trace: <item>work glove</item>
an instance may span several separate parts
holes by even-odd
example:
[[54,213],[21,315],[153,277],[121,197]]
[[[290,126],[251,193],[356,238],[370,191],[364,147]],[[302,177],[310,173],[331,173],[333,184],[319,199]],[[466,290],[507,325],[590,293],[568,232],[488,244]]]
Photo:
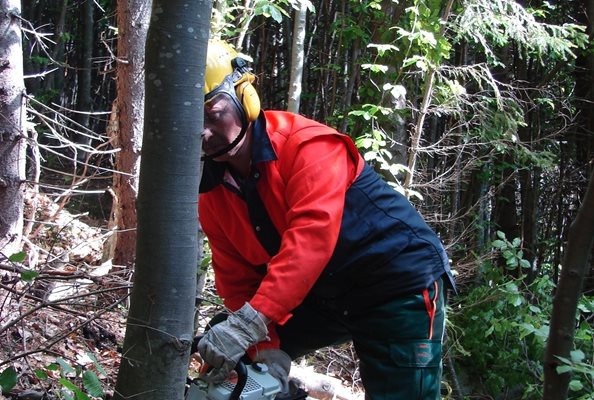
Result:
[[258,352],[258,353],[254,358],[254,362],[264,363],[268,368],[268,373],[278,380],[281,386],[281,390],[280,395],[287,395],[289,392],[289,374],[291,366],[291,359],[289,355],[280,349],[265,349]]
[[213,326],[203,337],[198,344],[198,351],[204,362],[213,369],[201,375],[201,379],[211,383],[219,383],[225,380],[249,347],[265,339],[268,333],[264,316],[254,309],[250,304],[246,303],[242,308],[235,312],[230,314],[226,320]]

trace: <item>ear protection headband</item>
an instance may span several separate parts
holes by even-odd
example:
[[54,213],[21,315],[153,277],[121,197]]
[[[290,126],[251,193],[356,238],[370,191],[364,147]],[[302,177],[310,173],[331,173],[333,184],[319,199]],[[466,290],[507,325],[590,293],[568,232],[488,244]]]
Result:
[[247,62],[243,58],[237,57],[230,61],[234,70],[233,74],[233,83],[235,87],[236,95],[244,110],[248,121],[252,122],[256,120],[260,112],[261,107],[259,97],[255,89],[252,84],[256,79],[255,75],[251,73],[247,66]]

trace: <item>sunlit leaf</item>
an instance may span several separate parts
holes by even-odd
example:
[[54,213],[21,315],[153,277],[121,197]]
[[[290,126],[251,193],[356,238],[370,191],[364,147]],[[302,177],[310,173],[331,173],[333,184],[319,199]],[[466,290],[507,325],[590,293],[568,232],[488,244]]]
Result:
[[569,389],[572,391],[578,391],[583,389],[583,385],[580,381],[576,380],[571,380],[569,384]]
[[102,397],[104,394],[102,386],[100,381],[96,374],[92,371],[85,371],[83,374],[83,384],[85,388],[90,395],[94,397]]
[[584,352],[578,349],[570,352],[571,361],[574,362],[580,362],[584,360],[585,359],[585,355]]

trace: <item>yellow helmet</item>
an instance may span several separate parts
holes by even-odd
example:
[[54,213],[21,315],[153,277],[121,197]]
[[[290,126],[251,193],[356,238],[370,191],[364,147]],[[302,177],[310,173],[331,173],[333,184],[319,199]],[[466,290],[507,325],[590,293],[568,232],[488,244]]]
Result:
[[248,121],[254,121],[258,116],[260,112],[260,101],[256,91],[252,84],[256,77],[250,71],[247,66],[247,61],[239,56],[237,52],[226,42],[218,39],[210,39],[208,45],[205,73],[204,92],[206,101],[210,100],[215,95],[219,93],[225,93],[237,100]]
[[238,53],[227,43],[221,40],[211,39],[208,44],[205,77],[205,95],[209,94],[214,89],[221,84],[225,77],[233,73],[233,69],[231,63],[232,60],[238,57]]

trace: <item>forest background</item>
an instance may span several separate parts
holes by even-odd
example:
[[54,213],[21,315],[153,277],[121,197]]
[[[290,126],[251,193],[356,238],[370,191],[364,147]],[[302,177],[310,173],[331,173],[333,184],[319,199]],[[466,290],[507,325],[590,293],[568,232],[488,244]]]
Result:
[[[446,244],[457,277],[459,294],[450,297],[443,382],[444,398],[528,399],[547,398],[593,399],[594,385],[594,272],[592,254],[594,199],[591,186],[594,151],[594,56],[592,45],[594,2],[585,0],[563,2],[492,0],[322,1],[218,1],[213,3],[210,34],[227,40],[251,59],[264,109],[288,109],[331,125],[353,137],[367,160],[398,190],[407,195]],[[19,398],[24,393],[43,393],[48,398],[110,398],[114,389],[129,296],[130,278],[136,262],[136,207],[143,128],[145,42],[151,10],[149,1],[0,1],[1,28],[19,27],[19,55],[6,45],[10,35],[0,38],[1,176],[0,302],[0,382],[4,395]],[[353,350],[347,347],[319,353],[301,362],[338,378],[357,392],[360,386]],[[197,298],[196,325],[219,306],[208,272],[208,245],[195,262],[201,278]],[[14,57],[22,56],[21,81],[26,90],[12,91],[5,78]],[[9,110],[7,99],[14,91],[21,98],[19,111]]]

